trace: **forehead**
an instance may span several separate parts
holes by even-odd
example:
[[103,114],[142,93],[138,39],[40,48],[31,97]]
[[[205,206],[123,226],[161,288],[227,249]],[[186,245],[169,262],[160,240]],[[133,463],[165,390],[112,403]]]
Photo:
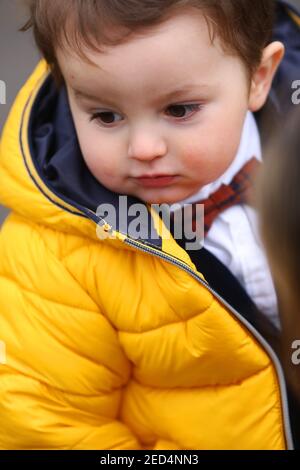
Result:
[[88,61],[76,54],[68,48],[57,50],[57,57],[64,77],[68,84],[75,88],[86,82],[92,88],[102,85],[108,86],[114,90],[121,86],[123,92],[127,86],[130,90],[134,85],[137,94],[142,84],[143,93],[153,91],[153,87],[176,86],[182,81],[186,82],[196,74],[208,82],[212,81],[212,77],[217,77],[223,64],[226,65],[229,56],[224,51],[217,36],[212,42],[211,33],[207,20],[200,10],[195,8],[189,8],[175,14],[160,24],[140,32],[134,33],[123,43],[113,46],[101,47],[101,52],[86,49],[83,51]]

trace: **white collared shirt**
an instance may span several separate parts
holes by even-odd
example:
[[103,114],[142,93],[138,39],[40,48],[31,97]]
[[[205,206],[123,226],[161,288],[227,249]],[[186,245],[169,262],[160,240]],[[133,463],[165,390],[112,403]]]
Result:
[[[204,241],[204,247],[219,259],[232,273],[236,277],[257,306],[259,310],[266,314],[273,323],[279,326],[277,297],[271,275],[258,231],[258,223],[256,211],[247,205],[241,203],[223,211],[214,221]],[[195,202],[207,198],[223,184],[229,184],[237,173],[253,156],[262,162],[262,153],[259,133],[253,113],[248,112],[246,117],[239,149],[233,162],[223,175],[215,181],[205,186],[194,195],[186,200],[176,203],[181,205]]]

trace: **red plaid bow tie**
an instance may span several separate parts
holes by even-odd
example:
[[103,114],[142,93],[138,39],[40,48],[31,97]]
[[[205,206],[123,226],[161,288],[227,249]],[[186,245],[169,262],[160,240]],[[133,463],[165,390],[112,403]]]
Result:
[[[192,205],[192,227],[193,231],[197,231],[196,222],[196,213],[195,208],[198,203],[204,205],[204,234],[206,236],[217,216],[225,210],[235,205],[247,203],[251,204],[252,189],[255,176],[261,164],[254,156],[252,159],[248,161],[234,177],[229,185],[222,184],[220,188],[212,194],[206,199],[195,202]],[[172,218],[174,221],[174,213],[172,213]]]

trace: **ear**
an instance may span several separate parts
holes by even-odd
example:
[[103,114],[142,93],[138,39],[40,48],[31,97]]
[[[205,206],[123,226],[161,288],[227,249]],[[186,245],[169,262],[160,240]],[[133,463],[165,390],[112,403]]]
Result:
[[283,58],[285,50],[284,45],[280,42],[276,41],[271,43],[264,49],[261,62],[254,74],[252,78],[249,99],[249,110],[253,112],[258,111],[265,103],[269,94],[274,76]]

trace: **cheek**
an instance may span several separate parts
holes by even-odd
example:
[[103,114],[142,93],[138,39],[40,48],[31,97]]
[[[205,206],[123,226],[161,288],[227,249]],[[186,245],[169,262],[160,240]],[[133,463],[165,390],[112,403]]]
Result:
[[205,171],[207,174],[213,173],[227,164],[232,161],[236,153],[235,151],[235,147],[231,145],[227,146],[218,139],[204,139],[197,144],[187,145],[183,150],[182,154],[183,158],[182,158],[184,166],[192,171],[197,170]]
[[202,132],[195,138],[195,136],[189,140],[193,144],[188,144],[182,147],[182,162],[185,168],[196,178],[200,177],[203,185],[209,183],[220,177],[228,168],[236,156],[239,146],[242,129],[237,129],[229,128],[223,125],[218,129],[215,127]]
[[101,148],[101,152],[97,147],[89,146],[82,150],[83,157],[88,167],[94,176],[98,179],[103,181],[107,178],[112,178],[118,176],[118,165],[111,152],[106,154],[105,149]]
[[78,133],[78,138],[82,154],[85,161],[92,174],[98,178],[113,177],[117,175],[117,171],[120,166],[120,160],[116,157],[120,154],[112,143],[107,141],[104,136],[99,137],[99,134],[88,129],[85,132],[82,128]]

